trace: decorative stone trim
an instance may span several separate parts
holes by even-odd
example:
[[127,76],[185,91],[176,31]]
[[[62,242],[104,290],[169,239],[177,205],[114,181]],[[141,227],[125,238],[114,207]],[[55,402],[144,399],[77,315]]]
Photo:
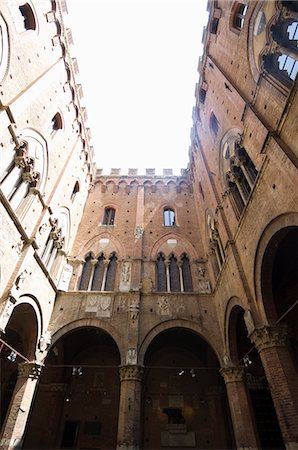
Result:
[[225,383],[225,384],[233,382],[239,382],[243,381],[244,371],[244,367],[239,366],[237,367],[230,367],[222,368],[221,367],[220,372],[224,379]]
[[125,366],[121,366],[119,370],[120,381],[142,381],[142,380],[144,369],[142,366],[136,365],[127,365]]
[[250,339],[257,349],[259,353],[260,352],[265,349],[269,348],[278,347],[284,347],[287,345],[288,335],[288,330],[287,326],[267,326],[262,328],[254,330],[249,336]]
[[30,361],[32,362],[28,362],[20,363],[18,366],[18,378],[26,378],[37,379],[40,377],[43,364],[37,361]]

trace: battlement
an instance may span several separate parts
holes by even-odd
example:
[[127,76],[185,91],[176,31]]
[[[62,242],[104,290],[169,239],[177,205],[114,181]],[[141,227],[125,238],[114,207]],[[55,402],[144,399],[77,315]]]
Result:
[[175,175],[172,168],[163,168],[161,173],[159,169],[151,168],[145,168],[145,173],[139,173],[139,168],[129,168],[125,171],[120,168],[111,168],[110,173],[104,173],[104,169],[100,168],[97,168],[96,173],[96,179],[102,176],[106,176],[119,177],[117,176],[126,177],[157,177],[170,177],[177,176],[186,177],[188,174],[188,168],[180,168],[180,175]]

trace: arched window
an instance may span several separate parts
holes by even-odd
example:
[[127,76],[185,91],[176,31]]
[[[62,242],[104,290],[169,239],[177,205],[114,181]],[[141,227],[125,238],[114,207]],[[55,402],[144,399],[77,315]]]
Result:
[[115,209],[113,208],[107,207],[109,208],[105,208],[104,212],[104,216],[103,220],[102,225],[114,225],[115,215]]
[[157,256],[156,263],[156,290],[164,292],[189,292],[193,290],[192,280],[190,266],[188,257],[184,254],[182,255],[180,260],[178,261],[174,254],[171,254],[167,260],[161,253]]
[[105,264],[105,259],[103,254],[101,254],[98,258],[96,264],[94,268],[93,278],[91,288],[92,291],[102,291],[104,287],[103,284],[105,269],[106,265]]
[[232,27],[240,32],[244,25],[244,20],[247,10],[248,6],[244,3],[239,3],[241,2],[237,3],[233,9],[232,26]]
[[183,278],[183,289],[185,292],[189,292],[193,291],[193,288],[192,279],[190,266],[189,259],[186,254],[183,254],[181,258],[182,280]]
[[164,226],[174,226],[175,224],[175,213],[173,209],[169,208],[164,208],[163,214],[164,222]]
[[156,260],[156,283],[157,291],[167,291],[166,269],[165,264],[165,259],[163,255],[159,254]]
[[59,130],[63,128],[63,123],[61,114],[58,112],[52,117],[51,124],[51,132],[54,133]]
[[51,230],[43,250],[41,258],[49,273],[59,255],[59,251],[61,252],[62,250],[67,248],[69,232],[69,215],[67,210],[64,208],[57,212],[56,218],[50,218]]
[[219,128],[219,122],[217,118],[213,112],[212,112],[210,116],[209,125],[209,127],[212,132],[215,136],[217,136]]
[[34,13],[29,3],[25,3],[23,4],[18,6],[18,7],[13,5],[12,8],[14,15],[14,20],[17,31],[19,33],[30,30],[36,30],[37,26],[37,25]]
[[215,220],[212,214],[208,214],[207,219],[207,223],[209,238],[210,248],[212,252],[211,254],[212,258],[212,263],[214,271],[216,276],[218,275],[223,265],[225,259],[225,255],[220,236],[216,226]]
[[[289,87],[293,84],[296,79],[298,71],[298,23],[297,18],[280,16],[277,22],[271,25],[270,30],[273,42],[275,40],[275,49],[273,53],[266,54],[262,56],[264,70]],[[293,14],[298,16],[294,10],[294,14],[291,11],[289,15]],[[291,2],[284,2],[289,4]]]
[[172,292],[179,292],[181,291],[180,278],[179,269],[177,264],[177,260],[173,254],[172,254],[169,259],[169,271],[170,285],[170,289],[168,289]]
[[106,279],[104,290],[107,291],[113,291],[114,289],[115,280],[117,264],[117,258],[115,253],[114,253],[110,256],[109,261],[109,263],[107,268]]
[[87,290],[89,289],[89,285],[92,272],[92,258],[91,254],[88,254],[85,259],[85,261],[83,267],[82,273],[79,285],[79,290]]
[[79,192],[80,188],[79,183],[77,180],[76,182],[73,189],[71,196],[71,201],[74,201],[76,194]]
[[35,188],[42,192],[46,180],[47,160],[46,144],[40,136],[30,130],[30,134],[23,130],[23,140],[18,147],[7,149],[2,156],[1,162],[1,166],[5,168],[0,177],[0,188],[14,210],[17,211],[23,200],[29,196],[30,188]]
[[252,160],[246,151],[246,149],[239,144],[239,136],[235,135],[230,135],[224,142],[222,146],[222,164],[224,184],[225,184],[231,203],[237,218],[239,219],[244,208],[248,200],[250,193],[253,188],[258,172]]

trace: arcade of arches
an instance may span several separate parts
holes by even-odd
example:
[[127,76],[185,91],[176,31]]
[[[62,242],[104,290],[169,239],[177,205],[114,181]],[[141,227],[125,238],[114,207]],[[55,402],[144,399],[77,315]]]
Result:
[[[66,448],[110,449],[135,448],[240,448],[243,443],[246,448],[282,449],[288,447],[294,436],[296,423],[291,418],[297,399],[297,320],[297,278],[295,272],[297,260],[298,227],[286,227],[274,234],[266,247],[261,265],[261,288],[268,324],[254,328],[252,315],[236,304],[230,311],[228,323],[228,344],[230,356],[221,363],[205,339],[189,329],[174,326],[157,334],[148,345],[142,364],[121,365],[121,356],[115,341],[107,332],[95,327],[77,328],[61,336],[50,348],[41,374],[35,369],[34,375],[21,369],[17,377],[17,363],[21,362],[19,356],[13,361],[2,351],[2,418],[10,422],[12,413],[9,406],[21,401],[25,391],[33,392],[35,386],[27,386],[30,378],[39,382],[26,430],[23,448]],[[22,304],[16,307],[7,326],[7,341],[30,360],[34,359],[32,352],[37,335],[37,325],[31,305]],[[32,326],[23,328],[20,314],[26,314]],[[271,370],[271,363],[276,367],[276,372]]]

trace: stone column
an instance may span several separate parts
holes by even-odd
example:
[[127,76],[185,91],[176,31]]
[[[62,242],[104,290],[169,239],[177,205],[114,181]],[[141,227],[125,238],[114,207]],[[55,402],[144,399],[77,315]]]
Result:
[[259,448],[257,436],[254,421],[244,380],[244,367],[232,367],[222,368],[220,372],[224,378],[226,386],[230,409],[233,425],[234,433],[237,449],[255,449]]
[[289,352],[287,345],[288,331],[286,326],[266,326],[262,328],[254,330],[249,337],[258,350],[269,386],[271,391],[273,401],[286,448],[289,449],[298,449],[298,380],[297,373],[294,366],[292,357]]
[[120,367],[120,379],[121,383],[120,390],[119,413],[118,424],[117,450],[138,450],[140,447],[140,433],[141,425],[140,421],[141,411],[141,384],[143,373],[143,367],[136,365],[128,365]]
[[20,363],[18,367],[18,378],[14,390],[12,398],[6,418],[3,425],[0,443],[0,448],[4,450],[14,450],[22,448],[25,427],[27,422],[37,382],[41,372],[42,364],[36,361]]

